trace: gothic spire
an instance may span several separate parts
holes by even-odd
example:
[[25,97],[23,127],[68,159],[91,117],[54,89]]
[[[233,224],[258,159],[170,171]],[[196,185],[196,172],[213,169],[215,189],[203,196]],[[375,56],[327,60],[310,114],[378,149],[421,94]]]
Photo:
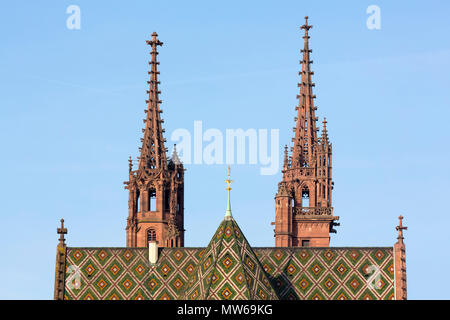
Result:
[[[184,168],[177,154],[175,146],[170,160],[165,144],[163,122],[161,118],[159,82],[158,59],[158,46],[162,46],[162,42],[158,40],[158,34],[154,32],[151,39],[145,42],[151,47],[150,52],[151,58],[150,63],[149,79],[148,96],[146,112],[146,116],[144,120],[143,137],[141,141],[140,155],[137,170],[133,170],[133,161],[129,159],[129,181],[123,182],[129,191],[128,208],[128,215],[126,231],[127,237],[127,247],[147,247],[150,240],[156,240],[164,247],[184,247]],[[151,219],[147,218],[151,215]]]
[[162,46],[163,43],[157,39],[157,33],[153,31],[152,40],[147,40],[146,43],[151,46],[151,61],[148,63],[152,66],[150,72],[149,70],[150,80],[146,82],[149,84],[149,90],[146,92],[149,94],[149,98],[146,102],[148,106],[146,111],[145,128],[143,129],[144,137],[142,140],[142,147],[140,148],[139,167],[140,170],[151,169],[166,169],[167,166],[165,142],[163,135],[164,130],[162,126],[163,121],[160,116],[161,111],[159,106],[162,102],[159,98],[160,91],[157,86],[161,83],[158,80],[159,71],[156,70],[159,63],[157,60],[157,46]]
[[317,119],[315,115],[314,96],[311,88],[315,86],[310,76],[314,74],[311,70],[310,66],[313,62],[310,58],[311,49],[309,49],[309,37],[308,32],[313,26],[308,24],[308,18],[306,15],[305,20],[305,24],[300,27],[304,30],[304,49],[302,50],[303,56],[300,62],[302,68],[299,73],[301,76],[301,81],[298,85],[300,88],[300,94],[296,97],[300,100],[297,108],[298,112],[296,119],[296,126],[294,129],[295,135],[293,139],[294,144],[292,150],[292,166],[301,166],[310,164],[314,155],[314,149],[318,142],[316,124]]

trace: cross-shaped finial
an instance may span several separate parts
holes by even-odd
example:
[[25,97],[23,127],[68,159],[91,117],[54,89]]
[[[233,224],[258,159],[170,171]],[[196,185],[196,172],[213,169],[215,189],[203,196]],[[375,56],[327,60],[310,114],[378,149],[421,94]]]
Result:
[[61,227],[59,228],[57,228],[57,234],[59,234],[60,235],[59,242],[60,240],[59,245],[62,246],[63,246],[65,241],[64,235],[67,234],[67,228],[64,228],[64,219],[61,219]]
[[231,189],[231,183],[235,182],[234,181],[230,179],[230,166],[228,166],[228,179],[225,180],[226,184],[227,182],[227,186],[226,190],[230,191]]
[[404,240],[403,234],[403,230],[407,230],[408,228],[404,226],[403,226],[402,222],[403,218],[404,217],[400,215],[399,218],[399,224],[396,228],[396,229],[398,232],[398,236],[397,238],[399,243],[403,243],[403,238]]
[[153,32],[152,35],[152,40],[147,40],[146,42],[147,44],[152,46],[153,51],[156,52],[156,47],[158,46],[162,46],[163,44],[164,43],[158,40],[160,39],[157,39],[158,34],[155,32]]
[[308,16],[305,16],[305,24],[301,26],[301,29],[305,29],[306,32],[313,27],[311,26],[313,25],[308,25]]

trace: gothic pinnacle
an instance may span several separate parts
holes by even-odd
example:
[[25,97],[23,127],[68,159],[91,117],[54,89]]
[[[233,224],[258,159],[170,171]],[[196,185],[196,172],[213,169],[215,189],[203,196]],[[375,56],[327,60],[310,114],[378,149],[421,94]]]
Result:
[[181,164],[181,160],[179,158],[176,148],[176,144],[174,144],[174,146],[172,156],[172,161],[176,164]]
[[404,240],[403,234],[403,230],[407,230],[408,228],[402,225],[403,216],[401,214],[398,218],[399,220],[399,224],[396,228],[397,232],[398,230],[398,235],[397,240],[398,238],[398,243],[403,243],[403,238]]
[[59,228],[57,228],[57,234],[61,235],[60,236],[59,241],[59,246],[62,247],[64,246],[65,239],[64,235],[67,234],[67,228],[64,227],[64,219],[62,219],[60,220],[61,224],[61,227]]

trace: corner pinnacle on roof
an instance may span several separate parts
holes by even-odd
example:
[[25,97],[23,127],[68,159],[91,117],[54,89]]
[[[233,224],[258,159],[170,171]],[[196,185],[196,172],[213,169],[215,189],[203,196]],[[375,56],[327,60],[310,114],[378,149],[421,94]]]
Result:
[[65,240],[64,235],[68,233],[67,228],[64,227],[64,219],[62,219],[60,220],[61,224],[61,227],[59,228],[57,228],[57,234],[61,235],[60,236],[59,241],[59,246],[61,246],[61,247],[65,245]]
[[397,218],[399,218],[399,224],[400,225],[396,226],[396,230],[398,231],[398,235],[397,240],[398,238],[398,243],[402,244],[403,242],[404,237],[403,236],[403,230],[407,230],[408,228],[402,225],[403,216],[401,215]]

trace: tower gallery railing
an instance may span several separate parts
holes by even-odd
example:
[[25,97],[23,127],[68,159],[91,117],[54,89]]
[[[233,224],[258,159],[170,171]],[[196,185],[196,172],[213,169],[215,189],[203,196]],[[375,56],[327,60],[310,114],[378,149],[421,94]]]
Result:
[[333,208],[331,207],[294,207],[293,210],[295,216],[331,216],[333,213]]

